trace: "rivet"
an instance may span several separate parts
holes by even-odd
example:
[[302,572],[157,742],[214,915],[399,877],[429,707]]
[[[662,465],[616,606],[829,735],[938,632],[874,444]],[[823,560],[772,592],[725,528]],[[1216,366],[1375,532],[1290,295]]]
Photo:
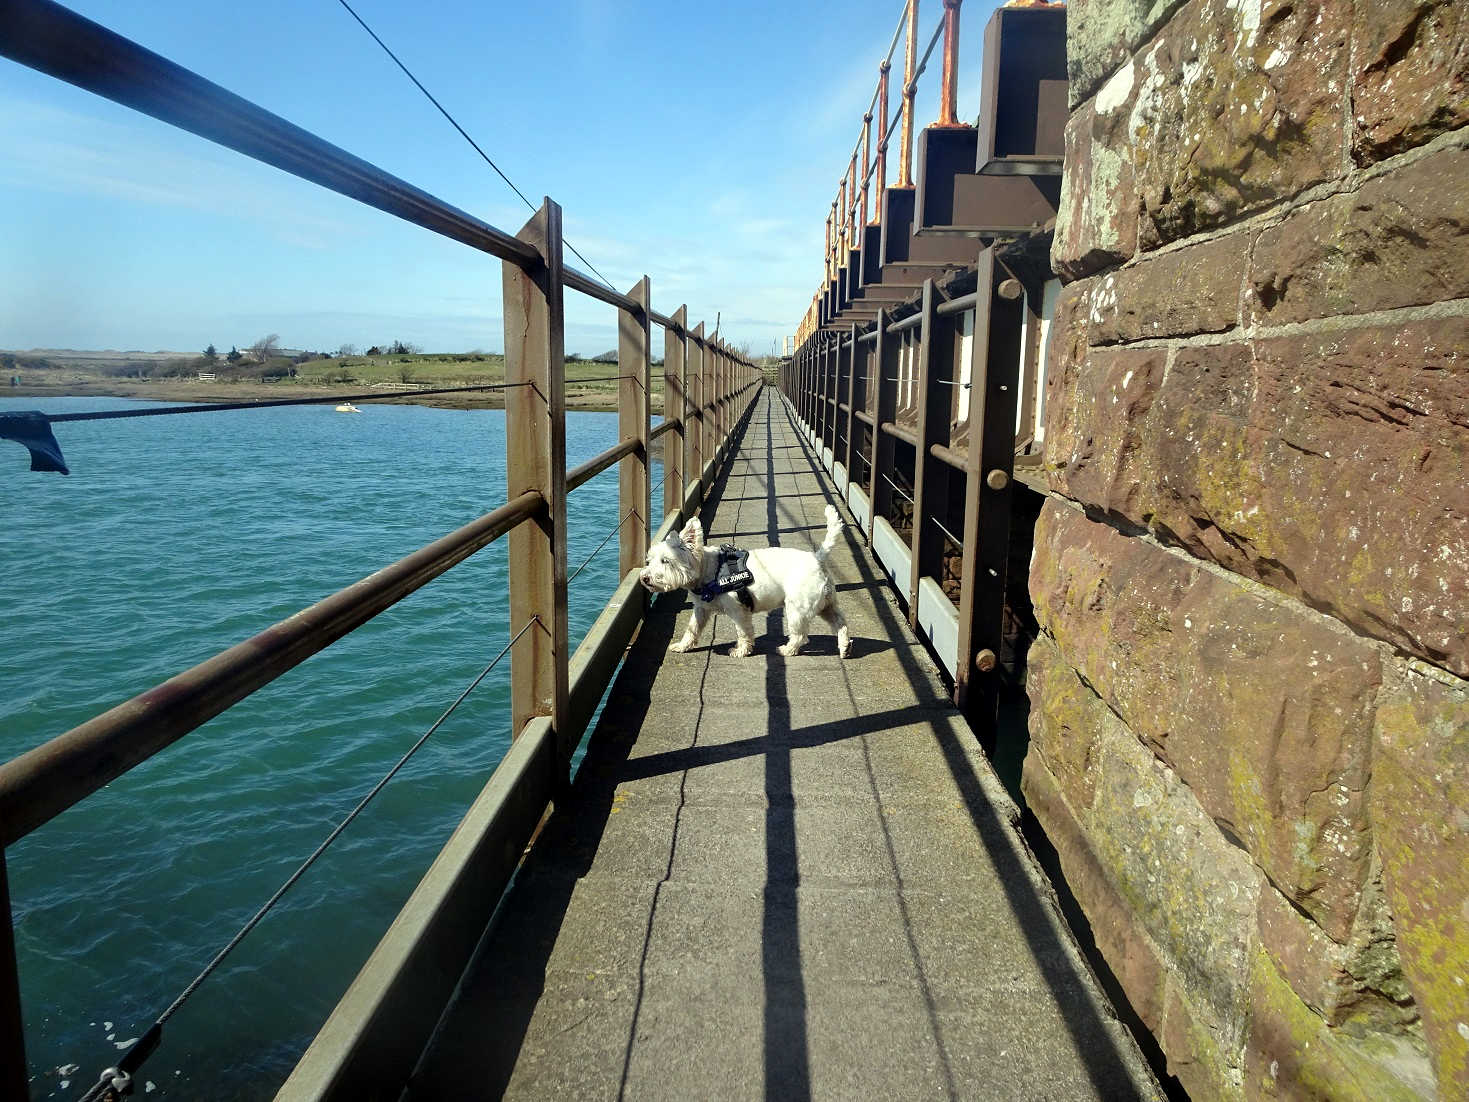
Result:
[[997,468],[989,471],[986,476],[986,485],[993,490],[1002,490],[1009,484],[1009,476],[1002,470]]
[[997,659],[995,653],[989,649],[982,649],[975,655],[975,666],[978,671],[986,673],[993,671],[997,663]]
[[1008,278],[1000,282],[997,289],[999,296],[1010,301],[1020,298],[1023,293],[1023,287],[1019,280],[1012,278]]

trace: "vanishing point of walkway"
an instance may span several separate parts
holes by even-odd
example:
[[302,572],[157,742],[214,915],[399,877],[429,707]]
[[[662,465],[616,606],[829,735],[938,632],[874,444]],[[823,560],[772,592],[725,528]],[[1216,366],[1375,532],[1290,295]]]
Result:
[[[852,657],[840,660],[830,636],[814,634],[805,654],[783,659],[780,615],[757,617],[757,654],[732,658],[733,626],[723,617],[689,654],[664,654],[690,613],[684,592],[659,597],[612,688],[569,800],[548,820],[407,1095],[411,1098],[639,1099],[1118,1099],[1159,1096],[1153,1078],[1072,945],[1044,879],[1012,827],[1018,814],[947,697],[930,659],[906,627],[859,532],[850,528],[829,561],[853,636]],[[837,499],[773,389],[765,389],[736,445],[738,451],[703,516],[713,542],[814,547],[824,535],[823,508]]]

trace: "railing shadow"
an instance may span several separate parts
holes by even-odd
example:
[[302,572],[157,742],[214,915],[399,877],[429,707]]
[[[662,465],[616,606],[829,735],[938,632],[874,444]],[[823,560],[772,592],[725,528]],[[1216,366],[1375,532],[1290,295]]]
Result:
[[[1062,919],[1035,888],[1027,869],[1033,862],[1016,830],[1005,822],[987,795],[968,758],[948,724],[933,723],[934,736],[996,870],[1011,909],[1016,916],[1082,1062],[1100,1097],[1115,1099],[1139,1098],[1133,1076],[1103,1015],[1090,999],[1078,996],[1075,967],[1055,924]],[[843,530],[865,585],[886,586],[888,580],[871,569],[859,537],[851,524]],[[800,430],[792,422],[792,431],[806,456],[819,473],[822,493],[840,509],[846,512],[846,504],[830,490],[827,477]],[[897,620],[890,603],[878,600],[872,606],[895,638],[908,629]],[[926,681],[915,677],[916,667],[903,663],[916,691],[924,692]],[[781,412],[790,420],[789,410],[780,402]]]
[[[536,1008],[546,991],[549,963],[578,882],[589,872],[614,808],[618,785],[631,775],[626,762],[650,709],[652,681],[677,630],[677,619],[689,596],[681,591],[655,598],[606,696],[606,707],[588,739],[584,760],[567,792],[544,819],[511,885],[506,891],[403,1097],[410,1099],[465,1097],[466,1084],[474,1084],[469,1097],[499,1097],[506,1091]],[[728,462],[715,481],[700,512],[712,516],[731,474]],[[736,452],[750,421],[747,416],[731,435],[731,451]]]

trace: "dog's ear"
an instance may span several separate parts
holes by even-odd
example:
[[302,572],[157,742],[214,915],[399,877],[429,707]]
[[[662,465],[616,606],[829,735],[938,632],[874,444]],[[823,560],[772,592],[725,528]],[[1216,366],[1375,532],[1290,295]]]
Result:
[[702,547],[704,542],[704,535],[701,522],[698,517],[693,517],[688,521],[678,537],[689,550],[696,551]]

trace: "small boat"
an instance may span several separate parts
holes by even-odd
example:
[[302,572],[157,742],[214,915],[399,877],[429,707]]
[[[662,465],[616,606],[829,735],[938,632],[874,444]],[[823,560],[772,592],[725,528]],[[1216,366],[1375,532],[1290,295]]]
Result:
[[345,413],[358,413],[362,412],[359,408],[349,402],[336,405],[335,411]]

